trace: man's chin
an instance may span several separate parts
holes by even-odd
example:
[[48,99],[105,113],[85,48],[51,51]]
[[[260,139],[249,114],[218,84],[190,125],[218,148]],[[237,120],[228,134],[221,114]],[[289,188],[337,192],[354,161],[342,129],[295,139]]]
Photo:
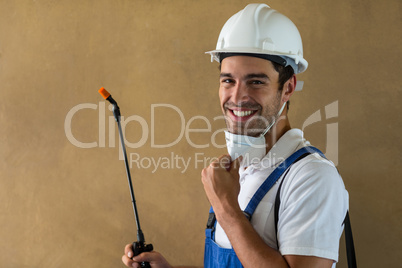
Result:
[[242,135],[256,137],[261,133],[259,133],[255,131],[247,131],[243,129],[240,129],[228,128],[227,131],[233,134],[238,135]]
[[241,130],[228,127],[227,130],[229,132],[236,135],[245,135],[242,133],[245,133]]

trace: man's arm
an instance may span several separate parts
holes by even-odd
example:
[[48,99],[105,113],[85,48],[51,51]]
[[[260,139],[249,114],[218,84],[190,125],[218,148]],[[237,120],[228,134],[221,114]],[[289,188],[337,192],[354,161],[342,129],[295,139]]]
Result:
[[240,212],[226,213],[222,214],[219,221],[221,225],[228,237],[239,259],[244,267],[298,267],[314,268],[331,267],[333,263],[332,260],[310,256],[288,255],[282,256],[280,252],[268,246],[253,228],[249,221],[240,210]]
[[333,262],[332,260],[309,256],[288,255],[283,257],[280,252],[268,246],[262,239],[254,229],[248,219],[245,217],[238,204],[238,195],[240,190],[238,170],[241,161],[237,159],[228,166],[228,156],[221,156],[220,158],[202,171],[202,180],[206,194],[215,212],[218,221],[228,237],[236,254],[244,267],[306,267],[331,267]]

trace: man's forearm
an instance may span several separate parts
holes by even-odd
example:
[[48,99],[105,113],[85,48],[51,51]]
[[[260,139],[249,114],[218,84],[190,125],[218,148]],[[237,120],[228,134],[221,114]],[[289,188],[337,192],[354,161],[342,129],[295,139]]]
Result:
[[289,267],[286,261],[278,251],[268,246],[254,229],[251,224],[240,209],[232,208],[231,211],[227,209],[220,214],[218,221],[224,230],[228,237],[236,254],[244,267],[251,267],[255,268],[260,267],[279,267],[277,268],[285,267]]

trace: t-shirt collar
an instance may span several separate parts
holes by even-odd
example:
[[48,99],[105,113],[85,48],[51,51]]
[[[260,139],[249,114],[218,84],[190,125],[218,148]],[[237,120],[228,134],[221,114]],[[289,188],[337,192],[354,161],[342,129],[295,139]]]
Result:
[[295,152],[302,142],[305,142],[305,139],[303,137],[303,132],[299,129],[291,129],[284,134],[274,145],[268,153],[258,162],[251,165],[244,170],[240,170],[240,174],[244,172],[249,173],[255,170],[260,170],[269,168],[273,168],[281,163],[293,153]]

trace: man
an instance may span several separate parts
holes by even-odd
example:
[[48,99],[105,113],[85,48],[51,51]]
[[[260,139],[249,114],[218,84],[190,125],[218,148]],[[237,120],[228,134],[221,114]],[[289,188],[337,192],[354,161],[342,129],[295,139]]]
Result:
[[[291,128],[287,114],[290,98],[300,87],[295,74],[302,72],[307,68],[307,62],[304,58],[300,35],[295,25],[283,15],[263,4],[251,4],[228,20],[221,31],[216,50],[209,52],[220,64],[220,82],[219,95],[221,107],[227,123],[226,139],[229,155],[222,156],[202,171],[202,180],[206,194],[211,204],[210,216],[206,236],[204,267],[334,267],[338,257],[339,241],[343,228],[343,221],[348,208],[348,194],[334,165],[304,139],[301,130]],[[143,253],[131,260],[132,254],[131,245],[126,245],[123,261],[127,266],[139,267],[138,262],[149,261],[152,267],[171,267],[161,254],[154,252]]]

